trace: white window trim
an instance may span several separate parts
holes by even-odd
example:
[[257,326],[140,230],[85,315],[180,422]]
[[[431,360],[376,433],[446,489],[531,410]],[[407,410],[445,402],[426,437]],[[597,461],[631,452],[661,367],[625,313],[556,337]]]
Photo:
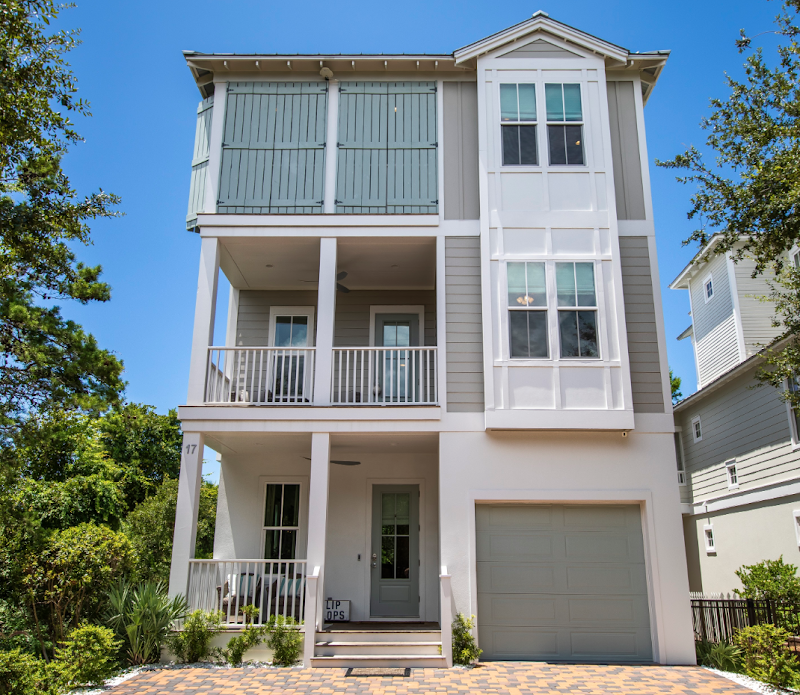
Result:
[[[524,81],[517,80],[512,82],[498,81],[496,89],[496,96],[498,108],[498,119],[500,124],[499,141],[500,145],[498,155],[500,168],[504,168],[508,167],[516,171],[523,169],[542,170],[542,162],[540,142],[542,129],[539,117],[540,108],[539,99],[539,94],[542,83],[537,81],[523,80]],[[503,161],[503,138],[502,127],[511,125],[536,126],[536,138],[537,156],[538,164],[505,164]],[[502,121],[501,97],[500,96],[502,84],[513,84],[518,87],[521,84],[531,84],[535,86],[536,112],[537,119],[533,120]],[[516,94],[519,95],[519,89]]]
[[710,555],[718,553],[717,552],[716,538],[714,532],[713,524],[705,524],[703,527],[703,534],[706,553]]
[[[726,472],[728,489],[739,489],[739,473],[737,467],[737,463],[735,459],[733,459],[725,462],[725,466]],[[732,482],[732,477],[736,477],[736,482]]]
[[[793,450],[800,448],[800,433],[798,429],[797,423],[793,409],[790,403],[786,400],[786,410],[789,423],[791,445]],[[783,387],[787,392],[790,388],[788,379],[784,381]]]
[[679,451],[681,467],[677,469],[679,486],[687,486],[687,479],[685,463],[685,453],[683,447],[682,431],[676,428],[676,432],[675,432],[677,444]]
[[265,549],[266,529],[264,525],[267,485],[272,484],[296,484],[300,485],[296,552],[297,560],[306,560],[307,550],[308,523],[307,512],[308,478],[299,476],[259,476],[259,482],[261,489],[258,527],[260,531],[260,548],[257,557],[263,557]]
[[375,347],[375,337],[376,315],[381,314],[416,314],[418,318],[419,337],[420,347],[425,346],[425,309],[424,305],[370,305],[370,312],[369,335],[369,347]]
[[800,267],[798,263],[798,257],[800,254],[800,248],[794,247],[789,254],[789,259],[790,263],[796,267]]
[[[698,442],[702,441],[703,437],[703,429],[700,415],[691,419],[691,426],[693,441]],[[697,436],[697,432],[695,427],[695,423],[700,423],[700,437]]]
[[[269,348],[274,346],[276,320],[277,316],[306,316],[309,318],[308,327],[308,336],[307,347],[314,347],[315,341],[315,325],[314,321],[315,313],[315,306],[271,306],[269,313],[269,323],[268,344]],[[297,349],[303,349],[298,347]]]
[[[715,295],[715,291],[713,277],[712,273],[709,273],[704,279],[702,283],[702,288],[704,299],[704,303],[707,303],[713,299]],[[706,287],[708,282],[711,282],[712,292],[710,296],[708,296]]]
[[793,519],[796,541],[799,548],[800,546],[800,509],[796,510],[793,510]]
[[[547,155],[547,166],[557,171],[570,170],[570,169],[579,171],[586,170],[589,166],[589,155],[586,140],[587,126],[585,109],[586,101],[586,90],[582,81],[550,82],[546,79],[542,83],[542,95],[545,102],[544,119],[542,119],[544,137],[547,147],[546,151]],[[581,164],[550,164],[550,157],[549,138],[548,127],[551,125],[557,126],[572,125],[578,125],[582,127],[583,155],[584,162]],[[546,103],[546,84],[560,84],[562,87],[562,106],[564,105],[563,100],[563,85],[568,84],[578,84],[580,89],[582,117],[580,121],[552,121],[547,118]]]

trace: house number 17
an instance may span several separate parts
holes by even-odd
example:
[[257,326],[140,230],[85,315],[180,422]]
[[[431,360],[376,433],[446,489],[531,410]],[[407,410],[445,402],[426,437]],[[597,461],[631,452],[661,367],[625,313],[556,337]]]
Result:
[[196,451],[197,445],[195,444],[187,444],[185,447],[185,452],[187,455],[190,454],[194,454]]

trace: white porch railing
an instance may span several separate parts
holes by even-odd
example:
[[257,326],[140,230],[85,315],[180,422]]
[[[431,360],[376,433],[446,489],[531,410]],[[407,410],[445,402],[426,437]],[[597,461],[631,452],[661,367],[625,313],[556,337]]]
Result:
[[210,560],[192,559],[189,563],[189,578],[187,596],[190,611],[199,609],[207,611],[220,610],[223,614],[223,623],[227,625],[241,625],[244,621],[243,607],[250,605],[256,606],[259,610],[256,624],[267,623],[270,616],[277,615],[292,617],[299,622],[303,622],[306,587],[307,560]]
[[337,404],[358,405],[429,405],[438,403],[437,366],[437,347],[417,347],[397,348],[371,347],[367,348],[333,348],[331,403]]
[[313,402],[313,392],[315,357],[315,348],[273,348],[209,347],[204,401],[209,404],[234,403],[265,405],[309,404]]

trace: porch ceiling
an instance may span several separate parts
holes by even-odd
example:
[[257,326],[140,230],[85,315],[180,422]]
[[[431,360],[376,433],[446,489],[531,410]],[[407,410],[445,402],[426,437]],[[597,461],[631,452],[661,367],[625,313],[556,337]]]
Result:
[[[310,456],[311,442],[311,434],[283,434],[244,432],[222,432],[206,435],[206,445],[222,455],[275,456]],[[438,433],[373,433],[357,434],[331,434],[331,458],[340,458],[344,455],[362,455],[379,453],[404,454],[438,454]]]
[[[318,284],[319,264],[319,238],[262,237],[258,238],[221,238],[220,267],[233,286],[240,289],[265,290],[315,290]],[[352,290],[393,289],[435,289],[436,251],[434,238],[368,238],[341,238],[338,243],[337,258],[338,272],[348,272],[342,284]]]

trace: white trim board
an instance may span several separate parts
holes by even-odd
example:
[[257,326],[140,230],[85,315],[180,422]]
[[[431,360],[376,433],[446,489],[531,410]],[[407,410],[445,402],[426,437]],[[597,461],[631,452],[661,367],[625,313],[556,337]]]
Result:
[[691,506],[691,515],[705,514],[723,510],[782,498],[795,495],[800,495],[800,479],[795,478],[790,480],[773,483],[744,491],[733,490],[729,493],[704,500]]

